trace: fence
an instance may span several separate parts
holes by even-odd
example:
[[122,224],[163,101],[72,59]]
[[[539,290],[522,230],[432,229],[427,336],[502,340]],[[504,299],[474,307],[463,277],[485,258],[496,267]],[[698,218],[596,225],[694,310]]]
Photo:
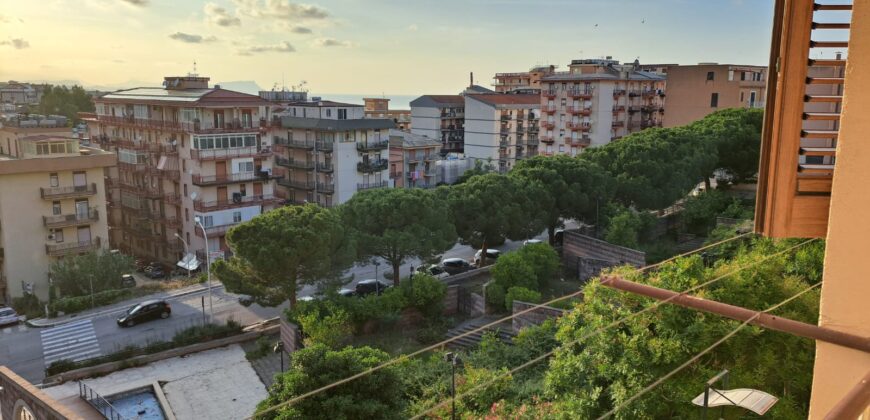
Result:
[[103,415],[106,419],[113,420],[124,420],[125,418],[119,413],[117,411],[114,406],[91,388],[81,381],[78,381],[79,389],[79,396],[83,399]]

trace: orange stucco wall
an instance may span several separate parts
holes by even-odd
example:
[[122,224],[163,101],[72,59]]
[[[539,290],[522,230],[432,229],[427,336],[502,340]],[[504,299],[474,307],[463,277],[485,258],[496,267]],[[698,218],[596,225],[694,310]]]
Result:
[[[822,326],[862,336],[870,336],[870,266],[867,262],[870,251],[870,178],[870,142],[866,141],[870,126],[868,115],[870,107],[870,72],[866,71],[870,65],[870,2],[854,1],[846,79],[832,191],[819,322]],[[810,419],[821,419],[870,369],[870,354],[821,342],[817,344],[810,412]],[[870,417],[866,410],[864,418]]]

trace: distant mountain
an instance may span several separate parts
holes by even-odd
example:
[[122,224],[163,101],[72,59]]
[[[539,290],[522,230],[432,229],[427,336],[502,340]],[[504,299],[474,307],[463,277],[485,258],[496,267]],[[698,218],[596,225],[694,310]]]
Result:
[[213,83],[222,87],[220,88],[254,95],[258,95],[258,91],[263,90],[255,81],[231,81],[227,82],[219,82]]

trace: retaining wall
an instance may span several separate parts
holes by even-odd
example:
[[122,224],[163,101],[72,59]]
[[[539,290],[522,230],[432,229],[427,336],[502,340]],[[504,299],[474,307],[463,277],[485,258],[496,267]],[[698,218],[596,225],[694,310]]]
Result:
[[[516,333],[527,327],[539,325],[548,319],[558,318],[567,311],[549,306],[540,306],[536,304],[515,300],[513,300],[512,314],[515,315],[512,319],[512,330]],[[518,315],[516,314],[536,306],[537,308],[529,312]]]

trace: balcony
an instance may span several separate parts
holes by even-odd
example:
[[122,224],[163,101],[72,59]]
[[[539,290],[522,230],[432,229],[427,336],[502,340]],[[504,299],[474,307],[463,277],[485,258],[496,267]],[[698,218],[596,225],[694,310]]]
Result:
[[312,161],[304,161],[296,160],[291,158],[275,157],[275,163],[280,166],[293,169],[311,170],[315,168],[315,163]]
[[181,197],[179,193],[166,193],[163,197],[164,202],[168,204],[175,205],[177,206],[181,204]]
[[254,206],[255,205],[265,205],[277,203],[280,200],[276,197],[270,194],[266,195],[238,196],[232,199],[209,201],[194,200],[194,210],[203,212],[207,212],[233,208]]
[[628,92],[629,97],[637,97],[641,95],[641,91],[637,90],[632,90]]
[[659,121],[649,121],[643,120],[645,121],[641,121],[640,127],[643,128],[657,127],[661,127],[662,123]]
[[548,136],[544,135],[546,136],[540,136],[539,140],[542,142],[552,144],[554,141],[554,137],[552,136]]
[[542,108],[542,112],[549,114],[551,113],[555,113],[556,111],[556,106],[554,105],[542,105],[541,110]]
[[502,126],[501,128],[500,126],[500,135],[505,136],[510,134],[511,132],[510,127],[506,126]]
[[180,181],[180,172],[178,168],[166,168],[160,169],[156,167],[149,166],[147,171],[149,175],[155,176],[164,179],[176,181]]
[[572,89],[568,91],[568,96],[572,98],[587,99],[591,99],[593,95],[593,89]]
[[557,95],[557,91],[555,90],[542,90],[542,95],[547,98],[550,99],[552,99],[556,97]]
[[283,138],[284,137],[273,136],[273,144],[277,146],[281,146],[294,149],[313,150],[315,146],[315,141],[311,140],[298,140]]
[[388,181],[380,181],[382,182],[364,183],[357,183],[357,190],[360,191],[372,189],[382,188],[386,188],[390,185]]
[[74,198],[92,196],[97,193],[96,183],[92,183],[87,185],[81,186],[55,187],[49,188],[40,188],[41,198],[48,200],[54,200],[68,198]]
[[568,106],[567,108],[567,112],[571,114],[575,114],[580,115],[587,116],[591,115],[591,108],[584,107],[580,107]]
[[742,80],[738,83],[740,87],[749,87],[762,88],[766,86],[766,81],[762,80]]
[[574,131],[578,131],[587,132],[591,130],[591,123],[585,122],[568,122],[567,124],[567,128]]
[[659,107],[652,105],[645,105],[641,107],[641,112],[646,113],[653,113],[658,111]]
[[166,248],[168,252],[175,253],[180,253],[185,251],[184,245],[178,238],[172,237],[168,237],[166,241]]
[[151,225],[147,223],[140,223],[128,225],[123,225],[122,228],[125,232],[133,236],[146,239],[159,238],[163,236],[160,231],[154,231]]
[[511,118],[510,114],[504,114],[500,116],[500,121],[510,121],[511,119]]
[[657,95],[659,93],[655,90],[645,90],[640,94],[645,98],[651,98]]
[[617,106],[613,106],[612,111],[616,113],[625,111],[625,106],[621,105],[615,105]]
[[385,159],[380,159],[378,160],[357,162],[357,172],[370,173],[380,172],[387,169],[389,165],[389,161]]
[[530,125],[528,129],[528,132],[531,133],[535,133],[539,132],[539,126],[535,124],[536,125]]
[[231,122],[227,122],[221,127],[216,127],[212,124],[206,123],[196,120],[189,122],[183,122],[152,119],[134,118],[133,115],[123,116],[117,116],[97,115],[96,118],[99,123],[109,125],[124,126],[145,129],[182,132],[190,132],[200,134],[207,134],[253,132],[259,132],[260,128],[268,128],[270,125],[268,120],[261,119],[258,125],[255,121],[247,124],[237,119]]
[[303,181],[291,180],[283,178],[277,179],[277,184],[285,187],[290,188],[304,190],[313,190],[315,186],[314,181]]
[[546,129],[551,130],[555,128],[555,122],[553,121],[546,121],[541,123],[541,125]]
[[180,220],[176,217],[172,216],[173,217],[167,217],[165,218],[161,221],[166,228],[173,229],[179,229],[182,225]]
[[613,121],[612,123],[612,127],[616,128],[620,127],[624,127],[625,123],[624,121]]
[[635,113],[640,111],[642,107],[638,106],[629,106],[628,108],[628,112],[631,113]]
[[464,118],[464,111],[450,111],[446,112],[442,112],[441,114],[441,118],[443,119],[456,118]]
[[192,176],[192,184],[199,186],[205,186],[222,185],[234,183],[268,179],[268,172],[246,172],[227,175],[209,175],[205,176],[196,174]]
[[[208,237],[212,238],[224,235],[233,227],[239,225],[241,222],[237,223],[232,223],[223,225],[213,226],[208,226],[204,228]],[[203,237],[202,229],[195,229],[195,234],[200,237]]]
[[499,141],[499,148],[506,148],[510,146],[510,141],[506,139],[503,139]]
[[142,172],[147,170],[147,164],[143,162],[141,163],[131,163],[119,161],[117,163],[118,168],[120,171],[135,172]]
[[43,216],[43,223],[46,228],[61,228],[71,226],[87,225],[99,220],[99,214],[97,208],[91,208],[86,212],[63,215]]
[[389,140],[385,140],[381,141],[370,142],[360,143],[356,144],[357,151],[361,152],[378,151],[383,150],[389,147]]
[[272,155],[272,149],[259,149],[256,147],[241,147],[243,148],[219,149],[209,149],[201,150],[195,149],[191,150],[191,158],[197,160],[205,161],[230,159],[235,158],[258,157],[264,158]]
[[621,96],[626,94],[626,90],[624,89],[614,89],[613,92],[613,96],[616,97]]
[[90,240],[56,244],[46,244],[46,253],[50,256],[61,256],[84,253],[100,248],[101,242],[101,237],[97,237]]
[[588,138],[571,138],[569,144],[573,147],[586,147],[590,146],[591,142],[591,139],[587,137]]

